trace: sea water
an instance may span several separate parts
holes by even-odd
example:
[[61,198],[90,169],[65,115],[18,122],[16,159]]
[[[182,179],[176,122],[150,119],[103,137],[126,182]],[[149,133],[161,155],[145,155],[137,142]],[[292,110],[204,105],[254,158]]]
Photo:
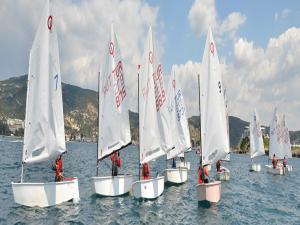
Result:
[[[221,164],[231,170],[230,181],[222,181],[222,191],[221,200],[217,205],[198,204],[196,195],[197,171],[199,156],[193,151],[186,154],[186,159],[191,162],[191,169],[188,173],[188,181],[183,185],[166,187],[162,195],[154,201],[139,201],[128,195],[121,197],[100,197],[92,193],[92,183],[90,178],[96,174],[96,143],[67,143],[68,153],[63,155],[64,175],[68,177],[77,176],[79,180],[80,203],[76,204],[69,202],[46,208],[35,207],[31,208],[15,204],[12,193],[11,182],[20,181],[21,170],[22,140],[10,138],[1,138],[0,146],[0,224],[273,224],[300,224],[300,159],[292,159],[287,162],[293,165],[293,171],[285,176],[267,174],[263,166],[269,162],[266,156],[255,159],[262,165],[262,171],[258,173],[249,172],[250,157],[246,155],[231,154],[231,161]],[[32,165],[24,165],[24,181],[53,181],[55,174],[51,168],[53,162],[49,161]],[[122,163],[122,169],[118,172],[133,174],[137,180],[138,170],[138,147],[131,146],[121,151]],[[164,156],[150,164],[151,175],[162,174],[167,162]],[[100,162],[99,175],[109,175],[111,171],[111,164],[109,158]],[[211,171],[211,176],[214,177],[214,171]]]

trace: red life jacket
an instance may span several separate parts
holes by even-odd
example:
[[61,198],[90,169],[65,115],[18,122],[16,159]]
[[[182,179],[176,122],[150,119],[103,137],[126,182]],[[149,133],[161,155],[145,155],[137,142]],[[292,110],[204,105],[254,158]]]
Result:
[[144,179],[149,179],[150,175],[150,172],[148,163],[144,163],[146,164],[143,164],[143,175]]
[[59,159],[58,162],[58,168],[59,172],[62,172],[63,168],[62,163],[62,159]]
[[273,158],[272,160],[273,168],[276,168],[277,166],[277,159]]
[[286,166],[287,160],[285,158],[283,161],[283,166]]
[[117,166],[120,167],[121,167],[121,160],[120,156],[117,160]]
[[199,167],[198,170],[198,184],[202,184],[203,182],[203,177],[202,179],[203,172],[201,167]]
[[60,168],[58,160],[55,165],[55,175],[57,178],[60,174]]

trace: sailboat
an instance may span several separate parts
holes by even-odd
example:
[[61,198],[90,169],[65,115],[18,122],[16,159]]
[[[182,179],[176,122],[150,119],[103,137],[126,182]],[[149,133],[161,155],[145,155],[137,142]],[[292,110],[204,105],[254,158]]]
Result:
[[[162,66],[159,60],[157,45],[155,45],[155,40],[152,33],[152,28],[150,27],[144,49],[143,61],[141,69],[141,75],[138,82],[139,86],[138,90],[139,131],[139,164],[142,165],[158,158],[166,154],[172,147],[169,127],[169,115],[167,106],[168,106],[167,98],[164,86],[163,77]],[[164,190],[164,176],[160,176],[158,175],[149,179],[141,179],[140,170],[139,171],[139,180],[133,183],[132,187],[132,191],[135,198],[153,199],[156,198],[162,194]]]
[[[291,145],[290,141],[289,130],[287,126],[286,127],[285,117],[284,113],[281,118],[281,123],[282,141],[282,145],[285,156],[286,159],[291,158],[292,158]],[[293,170],[292,165],[288,165],[287,163],[286,168],[286,170],[290,172]],[[282,166],[282,164],[279,164],[279,166]]]
[[113,24],[111,24],[110,36],[105,53],[106,54],[105,63],[103,66],[99,79],[99,89],[98,93],[99,101],[98,112],[99,110],[98,125],[97,164],[97,177],[92,177],[94,192],[103,196],[119,196],[128,193],[133,182],[133,175],[102,176],[98,176],[98,167],[99,160],[102,160],[114,153],[123,149],[131,144],[131,140],[128,105],[128,97],[126,97],[125,79],[123,63],[118,43]]
[[[174,161],[177,156],[183,158],[184,156],[184,152],[191,148],[190,137],[188,122],[186,118],[186,110],[183,98],[183,94],[178,82],[177,82],[175,74],[175,67],[173,67],[170,78],[169,82],[168,91],[169,107],[168,107],[170,114],[170,132],[172,133],[172,137],[175,148],[171,150],[167,153],[167,160],[173,159]],[[181,165],[177,166],[178,167],[173,168],[169,168],[165,169],[164,174],[165,178],[165,182],[179,184],[183,183],[187,181],[187,174],[188,168]]]
[[37,206],[42,207],[46,207],[59,204],[73,199],[74,202],[79,201],[78,179],[76,177],[60,182],[41,182],[37,183],[29,182],[24,182],[23,175],[24,166],[35,163],[50,160],[66,152],[62,95],[58,43],[57,39],[55,18],[52,9],[51,1],[47,1],[30,53],[28,77],[25,122],[25,128],[23,150],[22,162],[21,183],[12,182],[12,189],[15,202],[19,204],[31,207]]
[[[285,118],[284,114],[280,119],[277,112],[277,108],[275,107],[273,115],[273,118],[270,127],[270,134],[269,155],[269,159],[272,159],[274,154],[275,154],[277,160],[283,160],[285,156],[287,158],[292,158],[290,140],[289,136],[289,132],[286,126],[285,122]],[[273,164],[269,165],[271,164],[267,165],[266,166],[267,172],[274,174],[281,175],[285,174],[284,173],[282,164],[278,164],[276,168],[273,168]],[[287,171],[291,171],[292,167],[291,166],[287,166]]]
[[262,133],[261,129],[260,120],[256,110],[254,110],[254,112],[252,116],[251,117],[249,129],[250,135],[250,154],[251,160],[250,171],[254,171],[258,172],[261,171],[261,165],[257,163],[254,163],[253,160],[256,157],[260,156],[265,155],[264,145]]
[[[221,75],[221,71],[216,46],[214,42],[211,29],[209,27],[202,62],[202,72],[200,78],[199,90],[201,110],[201,147],[202,151],[201,158],[201,166],[214,164],[218,160],[223,158],[229,153],[229,146],[227,128],[226,113]],[[221,197],[221,181],[210,181],[212,182],[199,184],[197,186],[197,193],[198,201],[207,201],[213,203],[217,203]],[[199,81],[199,74],[198,79]]]

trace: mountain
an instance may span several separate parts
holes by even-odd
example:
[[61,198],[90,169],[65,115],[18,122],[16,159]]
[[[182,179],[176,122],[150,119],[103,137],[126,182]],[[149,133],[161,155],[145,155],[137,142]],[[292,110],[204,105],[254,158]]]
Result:
[[[63,106],[65,120],[65,124],[66,134],[83,134],[90,137],[96,134],[97,118],[97,105],[98,103],[97,92],[91,90],[79,88],[79,87],[63,83],[62,84]],[[25,111],[27,87],[27,75],[22,75],[24,76],[10,78],[6,80],[0,81],[0,118],[13,118],[20,119],[24,120],[25,116]]]
[[[249,125],[249,122],[244,121],[239,118],[233,116],[229,116],[229,126],[230,142],[230,146],[234,146],[238,145],[239,142],[242,135],[244,131],[244,128]],[[193,116],[188,119],[190,132],[191,139],[193,144],[199,145],[199,139],[200,133],[199,128],[200,124],[200,120],[199,116]]]
[[[64,110],[65,130],[68,135],[72,134],[77,135],[82,134],[88,137],[92,137],[97,135],[97,116],[98,98],[97,92],[88,89],[84,89],[70,84],[62,83],[63,104]],[[25,114],[26,95],[27,89],[27,75],[22,75],[24,76],[10,78],[6,80],[0,81],[0,122],[4,119],[11,118],[21,119],[24,120]],[[232,146],[237,146],[244,131],[244,128],[250,123],[233,116],[229,116],[230,144]],[[192,144],[199,145],[199,133],[200,135],[199,126],[199,116],[193,116],[188,119]],[[133,112],[129,112],[131,130],[133,141],[138,142],[138,114]],[[290,132],[291,142],[292,143],[300,144],[300,131]],[[265,130],[269,130],[267,126]]]

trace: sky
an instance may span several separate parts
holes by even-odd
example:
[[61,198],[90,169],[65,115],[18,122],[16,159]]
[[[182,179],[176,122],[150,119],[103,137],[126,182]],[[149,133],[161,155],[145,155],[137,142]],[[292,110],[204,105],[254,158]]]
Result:
[[[285,114],[288,127],[292,130],[300,130],[300,18],[300,2],[291,0],[259,0],[243,1],[229,0],[225,1],[219,0],[122,0],[52,0],[57,27],[62,78],[64,82],[95,90],[97,86],[97,75],[104,60],[104,52],[109,33],[110,25],[113,21],[125,67],[126,83],[130,90],[129,95],[132,110],[136,111],[137,82],[136,67],[142,60],[143,48],[149,26],[152,26],[158,43],[165,79],[165,87],[172,68],[175,70],[183,90],[188,116],[198,115],[197,75],[201,70],[201,64],[207,30],[211,26],[221,64],[223,81],[226,87],[227,93],[229,114],[248,121],[255,107],[264,125],[269,125],[274,107],[278,106],[278,111]],[[45,2],[41,0],[0,0],[0,80],[15,76],[27,74],[28,68],[29,53]]]

